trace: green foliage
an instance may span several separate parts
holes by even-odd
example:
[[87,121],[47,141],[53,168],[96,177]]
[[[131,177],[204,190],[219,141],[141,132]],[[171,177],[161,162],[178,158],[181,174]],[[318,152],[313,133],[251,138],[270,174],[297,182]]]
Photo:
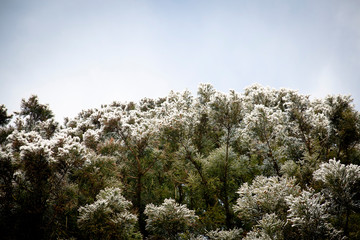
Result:
[[12,115],[8,115],[7,112],[7,107],[6,109],[5,105],[0,105],[0,127],[3,126],[4,126],[9,123],[12,117]]

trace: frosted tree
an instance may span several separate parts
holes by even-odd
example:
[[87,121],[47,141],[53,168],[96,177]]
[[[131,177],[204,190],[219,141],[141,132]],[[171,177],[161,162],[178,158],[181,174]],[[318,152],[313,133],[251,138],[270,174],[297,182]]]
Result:
[[37,95],[32,95],[28,100],[22,99],[21,106],[21,111],[15,114],[19,117],[14,121],[18,130],[33,131],[37,131],[41,133],[45,138],[50,138],[54,133],[58,127],[58,123],[54,119],[54,115],[47,104],[40,104]]
[[252,111],[256,105],[260,105],[271,108],[279,106],[278,95],[276,90],[269,87],[264,87],[258,84],[253,84],[245,89],[243,95],[244,102],[245,108],[247,112],[248,113]]
[[294,178],[278,177],[271,177],[257,176],[251,184],[245,183],[238,190],[239,197],[234,208],[235,211],[240,219],[247,221],[252,225],[256,224],[266,214],[270,214],[275,213],[281,221],[285,222],[287,214],[288,206],[286,202],[286,197],[291,195],[298,196],[301,191],[299,186],[296,185]]
[[338,239],[340,232],[335,230],[330,223],[330,219],[329,208],[330,202],[326,201],[324,197],[321,193],[314,193],[312,190],[308,191],[304,190],[300,195],[295,197],[291,195],[291,196],[286,197],[286,201],[289,206],[288,215],[288,219],[292,227],[298,230],[301,239]]
[[[211,181],[211,185],[213,189],[213,194],[217,196],[217,201],[221,203],[218,212],[225,212],[225,218],[228,217],[228,222],[232,219],[234,214],[231,208],[226,212],[225,202],[230,205],[235,203],[236,197],[235,191],[239,186],[242,175],[245,167],[242,163],[246,161],[237,156],[237,155],[230,146],[227,150],[225,145],[224,145],[216,149],[211,152],[208,157],[199,159],[202,165],[207,178]],[[224,184],[226,186],[226,192]],[[232,222],[227,224],[233,224]]]
[[222,174],[221,175],[222,180],[221,193],[222,199],[224,206],[226,218],[226,225],[229,229],[231,227],[232,215],[230,207],[230,192],[229,185],[230,159],[229,157],[230,147],[235,135],[237,127],[239,127],[243,117],[242,114],[242,101],[239,95],[234,91],[230,91],[229,95],[221,93],[216,93],[210,103],[211,112],[210,113],[210,118],[213,124],[218,127],[219,131],[223,132],[222,143],[225,149],[225,153],[223,157]]
[[282,111],[276,108],[272,108],[261,105],[255,105],[252,111],[244,117],[243,128],[239,130],[241,137],[250,144],[251,151],[256,152],[259,157],[264,159],[267,164],[271,167],[276,175],[280,175],[280,165],[279,161],[284,158],[284,153],[283,142],[286,134],[285,130],[286,116]]
[[280,240],[284,239],[284,232],[283,234],[284,227],[286,223],[278,218],[276,214],[274,213],[270,213],[272,214],[265,214],[262,218],[262,219],[258,221],[258,225],[257,223],[250,232],[249,231],[244,239],[245,240]]
[[300,184],[304,187],[312,181],[312,174],[317,168],[321,161],[327,159],[329,135],[330,131],[330,123],[328,117],[327,118],[328,107],[323,101],[318,99],[313,101],[311,101],[307,95],[301,95],[294,91],[287,91],[283,98],[284,98],[284,108],[289,120],[287,126],[287,134],[285,144],[290,160],[294,160],[296,164],[300,167],[295,175],[300,179]]
[[122,181],[127,192],[132,198],[135,208],[139,211],[139,216],[138,220],[141,232],[145,234],[145,222],[143,212],[145,207],[144,198],[144,178],[148,176],[150,172],[159,160],[156,146],[158,143],[157,128],[158,114],[155,110],[143,111],[136,104],[130,103],[123,109],[116,106],[105,108],[100,120],[102,134],[109,140],[111,144],[114,140],[116,148],[114,154],[118,159],[118,163],[121,165]]
[[155,206],[154,204],[148,204],[146,207],[144,212],[148,218],[146,221],[146,229],[155,237],[159,237],[156,239],[178,239],[181,235],[186,235],[187,232],[194,227],[198,218],[193,210],[190,210],[184,205],[176,203],[174,199],[165,199],[163,203],[159,206]]
[[328,163],[324,163],[320,165],[319,169],[315,171],[313,175],[314,179],[322,183],[323,187],[323,192],[327,198],[331,201],[332,205],[332,209],[340,216],[340,214],[345,214],[345,219],[343,224],[345,236],[348,232],[349,217],[354,208],[358,208],[360,206],[360,202],[355,197],[356,194],[358,194],[358,185],[360,182],[360,166],[352,164],[348,165],[343,164],[338,161],[331,159]]
[[331,153],[332,155],[328,158],[334,157],[338,159],[342,159],[343,163],[349,163],[353,161],[358,161],[355,149],[360,142],[360,121],[359,112],[355,110],[355,108],[352,102],[353,101],[350,96],[344,96],[338,95],[336,96],[326,96],[325,102],[328,108],[328,116],[330,123],[331,130],[330,131],[330,139],[329,143],[332,151]]
[[284,105],[285,110],[288,115],[289,119],[289,123],[288,130],[293,144],[297,144],[301,151],[299,153],[303,155],[305,151],[308,155],[312,155],[317,149],[315,149],[318,141],[322,141],[322,144],[325,144],[324,140],[328,140],[325,138],[321,138],[322,131],[328,131],[329,122],[326,116],[327,109],[323,102],[311,102],[308,95],[301,95],[294,91],[290,91],[290,90],[283,93]]
[[[206,180],[200,166],[195,157],[196,153],[196,148],[193,142],[195,128],[198,123],[198,117],[193,109],[193,99],[190,92],[186,91],[182,93],[177,93],[171,92],[166,101],[165,100],[159,109],[158,109],[162,116],[160,124],[160,130],[161,146],[164,150],[164,155],[168,155],[166,160],[173,168],[168,173],[177,193],[178,193],[176,197],[181,203],[184,199],[184,187],[187,182],[188,175],[182,169],[186,169],[199,175],[203,184],[206,185]],[[204,197],[205,201],[207,201],[208,197]],[[175,161],[170,160],[172,157]]]
[[135,225],[137,221],[137,217],[129,211],[132,204],[122,196],[120,188],[106,188],[98,194],[94,203],[85,205],[85,206],[79,208],[79,214],[78,223],[79,227],[83,232],[85,236],[89,237],[89,239],[141,239],[141,235],[135,230]]
[[215,96],[216,92],[212,85],[208,84],[200,84],[197,94],[198,96],[194,105],[193,111],[195,110],[198,115],[198,123],[197,123],[193,138],[194,139],[194,143],[199,153],[205,156],[207,156],[217,145],[218,140],[220,136],[219,135],[216,124],[215,126],[210,118],[211,110],[211,103]]

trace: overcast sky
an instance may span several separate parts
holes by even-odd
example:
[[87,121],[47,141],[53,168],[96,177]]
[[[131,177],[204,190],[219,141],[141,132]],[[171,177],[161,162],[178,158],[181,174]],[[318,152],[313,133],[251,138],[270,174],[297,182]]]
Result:
[[360,106],[360,1],[341,0],[257,1],[213,1],[209,0],[199,1],[176,0],[170,1],[100,0],[0,0],[0,104],[5,104],[10,112],[18,110],[22,98],[27,98],[32,94],[38,95],[41,103],[48,103],[60,122],[65,116],[73,117],[83,109],[94,108],[113,101],[137,101],[144,97],[158,98],[167,95],[170,90],[181,91],[188,89],[195,94],[199,83],[211,83],[219,91],[228,92],[230,88],[242,93],[244,88],[254,83],[277,88],[285,87],[298,90],[303,94],[310,94],[315,97],[323,97],[327,94],[352,94],[357,110]]

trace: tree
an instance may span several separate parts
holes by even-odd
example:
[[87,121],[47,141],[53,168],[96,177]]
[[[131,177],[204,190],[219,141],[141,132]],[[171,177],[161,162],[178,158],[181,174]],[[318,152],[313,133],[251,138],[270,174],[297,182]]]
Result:
[[355,197],[356,194],[359,194],[357,186],[360,182],[360,166],[352,164],[348,165],[342,164],[334,159],[330,159],[328,163],[322,163],[319,168],[319,169],[315,171],[313,175],[314,179],[322,183],[323,187],[323,192],[332,204],[332,209],[337,213],[339,217],[343,212],[345,215],[345,219],[343,224],[344,230],[345,235],[347,236],[349,232],[348,226],[349,224],[349,217],[352,211],[359,206],[360,202]]
[[263,105],[255,105],[253,110],[244,118],[244,127],[240,131],[241,137],[250,144],[251,151],[257,153],[258,157],[262,158],[272,166],[273,171],[276,175],[280,176],[280,171],[279,160],[284,158],[284,150],[282,146],[283,140],[285,136],[285,127],[286,117],[284,113],[277,108],[273,108],[267,107]]
[[50,109],[48,105],[40,104],[37,95],[32,95],[28,100],[22,99],[21,106],[21,111],[15,114],[18,116],[15,122],[17,130],[22,131],[20,130],[31,131],[36,131],[40,133],[43,137],[49,139],[54,134],[58,127],[58,123],[54,119],[54,114]]
[[328,96],[325,101],[329,109],[327,113],[330,123],[331,130],[330,131],[329,145],[330,145],[334,153],[329,157],[334,157],[341,160],[345,163],[350,163],[352,159],[356,159],[358,156],[354,153],[354,149],[356,145],[360,143],[360,119],[359,114],[354,108],[352,104],[352,99],[348,96],[342,96]]
[[312,191],[308,191],[304,190],[300,195],[295,197],[291,195],[285,198],[286,201],[289,206],[288,215],[288,219],[292,226],[299,231],[299,234],[303,240],[310,239],[335,239],[339,238],[340,232],[335,230],[333,226],[329,222],[330,218],[329,209],[330,202],[326,201],[324,197],[321,193],[315,193]]
[[235,211],[240,219],[247,222],[250,227],[256,224],[266,214],[270,214],[275,213],[280,220],[284,222],[286,221],[288,206],[286,202],[286,197],[291,195],[298,196],[301,191],[299,186],[296,185],[294,178],[278,177],[270,177],[258,176],[253,180],[252,184],[244,183],[238,190],[239,197],[234,208]]
[[225,147],[225,152],[223,169],[221,178],[223,183],[221,189],[222,200],[224,204],[225,213],[226,217],[226,224],[227,228],[231,228],[232,223],[232,215],[230,207],[229,190],[229,174],[230,160],[229,155],[230,147],[236,131],[236,129],[240,124],[243,117],[242,114],[242,103],[239,95],[234,92],[236,91],[230,91],[229,95],[218,93],[215,95],[210,103],[211,112],[210,113],[210,118],[213,123],[218,127],[218,130],[223,132],[223,143]]
[[[205,158],[200,159],[202,165],[208,181],[211,181],[211,185],[213,189],[214,194],[217,198],[220,208],[217,209],[218,214],[225,213],[225,221],[227,216],[230,220],[229,214],[233,215],[232,209],[228,210],[228,214],[226,211],[225,202],[227,201],[229,205],[234,203],[236,199],[236,189],[238,189],[241,183],[241,179],[243,179],[243,174],[247,166],[246,165],[247,159],[243,159],[237,156],[237,154],[233,151],[232,147],[226,148],[226,144],[214,150]],[[230,225],[234,224],[231,219]],[[224,191],[225,187],[226,184],[226,192]],[[220,211],[222,207],[224,210]]]
[[258,221],[258,224],[254,226],[252,230],[248,232],[244,240],[280,240],[284,239],[284,235],[283,230],[285,225],[284,221],[280,220],[276,214],[274,213],[270,213],[272,214],[265,214],[262,218],[262,219]]
[[[153,110],[145,111],[141,111],[138,106],[132,103],[127,105],[124,111],[116,107],[111,107],[104,110],[105,112],[101,118],[101,128],[106,139],[115,140],[117,148],[115,155],[118,159],[118,163],[121,167],[122,181],[125,187],[125,195],[130,196],[130,199],[134,202],[134,206],[138,212],[138,222],[141,233],[146,236],[144,209],[146,204],[144,198],[144,191],[146,190],[144,186],[144,179],[150,175],[151,171],[159,160],[157,151],[158,137],[155,133],[158,131],[157,118],[157,113]],[[149,187],[147,190],[150,191]]]
[[45,230],[47,226],[45,220],[48,207],[47,201],[49,198],[51,186],[49,180],[52,174],[51,168],[49,143],[41,137],[38,133],[33,131],[28,133],[23,131],[19,132],[15,131],[8,137],[12,142],[18,144],[13,150],[19,149],[15,153],[12,160],[14,168],[14,176],[13,181],[15,182],[14,191],[15,199],[14,210],[16,225],[21,226],[22,231],[15,232],[18,238],[22,238],[31,235],[39,239],[44,239],[46,234]]
[[91,239],[121,239],[125,240],[130,239],[141,239],[140,233],[136,232],[135,227],[137,217],[129,211],[132,204],[122,196],[120,188],[106,188],[98,194],[94,203],[85,205],[85,206],[79,208],[79,214],[78,223],[85,236],[87,236]]
[[12,117],[12,115],[8,115],[7,112],[7,107],[6,109],[5,105],[0,105],[0,127],[5,125],[8,124]]
[[154,237],[158,237],[158,239],[168,239],[173,240],[177,239],[181,233],[187,233],[187,231],[193,228],[198,218],[193,210],[189,210],[186,205],[182,205],[177,203],[172,199],[165,199],[163,203],[159,207],[152,204],[148,204],[145,209],[144,213],[148,218],[146,221],[146,228]]

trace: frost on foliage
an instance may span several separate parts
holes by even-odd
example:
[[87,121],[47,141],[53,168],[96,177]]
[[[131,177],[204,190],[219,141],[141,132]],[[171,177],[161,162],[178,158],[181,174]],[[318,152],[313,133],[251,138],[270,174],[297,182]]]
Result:
[[47,139],[43,139],[41,135],[38,132],[34,131],[28,132],[15,130],[8,136],[7,141],[8,141],[7,148],[10,152],[10,153],[14,154],[18,152],[20,152],[20,158],[23,158],[26,154],[31,153],[38,153],[43,155],[49,157],[51,152],[49,141]]
[[273,239],[268,235],[264,232],[259,229],[255,229],[247,233],[246,237],[242,239],[245,240],[275,240]]
[[254,223],[262,218],[266,214],[277,213],[282,220],[286,217],[287,206],[285,200],[286,197],[292,195],[297,196],[300,192],[300,188],[296,184],[294,178],[278,177],[270,177],[258,176],[253,180],[252,184],[245,183],[238,190],[239,197],[234,208],[235,211],[241,219],[247,219]]
[[[254,109],[244,118],[245,129],[248,133],[250,138],[254,137],[259,137],[263,142],[265,137],[270,139],[276,137],[275,135],[284,135],[285,133],[284,131],[285,129],[283,125],[286,121],[286,116],[280,109],[266,107],[262,105],[255,105]],[[266,133],[261,134],[260,131],[267,131],[268,136],[262,135]]]
[[317,138],[322,136],[318,134],[323,134],[325,137],[329,132],[330,121],[327,116],[329,110],[326,104],[322,100],[318,100],[310,101],[308,96],[298,95],[295,97],[293,96],[291,100],[287,104],[287,111],[291,120],[289,124],[289,128],[290,134],[296,136],[301,141],[306,144],[311,144],[312,138]]
[[138,218],[128,210],[132,206],[131,202],[127,200],[123,197],[119,188],[106,188],[105,190],[101,190],[99,194],[97,195],[96,200],[93,204],[89,204],[79,208],[79,214],[78,223],[81,230],[94,238],[109,237],[109,236],[116,237],[116,235],[120,239],[127,239],[126,237],[133,233],[135,224]]
[[330,159],[328,163],[322,163],[319,168],[313,174],[314,179],[321,182],[325,187],[323,191],[332,201],[335,206],[358,207],[360,203],[354,199],[356,192],[355,188],[356,188],[360,181],[360,166],[352,164],[349,165],[341,164],[341,162],[334,159]]
[[[8,141],[7,148],[9,152],[13,155],[19,152],[20,154],[20,158],[24,158],[25,155],[30,154],[40,154],[46,158],[48,162],[56,162],[62,159],[67,162],[72,160],[73,158],[72,154],[79,154],[85,150],[81,145],[78,138],[72,137],[61,131],[56,133],[52,138],[48,139],[44,139],[38,132],[34,131],[28,132],[15,130],[13,133],[8,136],[7,141]],[[17,158],[13,158],[14,160]]]
[[85,152],[85,148],[81,145],[80,140],[78,137],[73,137],[69,135],[64,131],[60,131],[54,135],[54,137],[49,140],[49,144],[51,148],[51,157],[52,161],[57,162],[63,162],[67,164],[73,164],[75,160],[81,160],[82,156]]
[[268,87],[264,87],[258,84],[253,84],[245,89],[244,94],[244,100],[246,108],[250,111],[253,109],[254,105],[263,105],[269,107],[273,107],[277,105],[277,91],[274,89]]
[[253,227],[252,231],[249,232],[244,239],[247,240],[265,240],[269,239],[270,240],[277,239],[275,240],[280,240],[284,239],[283,229],[285,225],[285,222],[279,219],[277,215],[274,213],[270,214],[265,214],[262,219],[258,221],[258,224]]
[[242,114],[243,109],[241,97],[234,91],[232,89],[229,94],[219,93],[221,92],[216,92],[213,96],[209,105],[210,109],[209,114],[210,118],[210,122],[219,128],[225,133],[222,140],[225,142],[231,141],[235,136],[236,131],[234,130],[238,127],[242,120]]
[[198,95],[197,101],[201,104],[203,105],[208,103],[210,102],[212,97],[215,93],[216,91],[211,84],[200,84],[198,88],[197,96]]
[[94,130],[92,129],[88,129],[83,135],[83,139],[85,146],[94,150],[96,149],[97,144],[101,143],[100,142],[101,131],[98,129]]
[[286,197],[286,201],[289,206],[288,215],[288,219],[292,226],[292,227],[297,228],[304,239],[313,238],[319,239],[323,238],[327,239],[334,238],[339,234],[332,226],[328,221],[330,216],[328,213],[330,203],[326,201],[323,195],[319,193],[310,192],[304,190],[300,195],[295,197],[291,196]]
[[[195,127],[199,122],[199,116],[194,109],[193,100],[190,96],[188,92],[181,93],[172,93],[168,98],[162,105],[158,110],[161,114],[157,123],[159,126],[157,127],[165,132],[178,132],[179,139],[177,139],[181,145],[189,151],[192,151],[188,148],[192,148],[192,143],[190,139],[194,136]],[[169,140],[172,141],[177,141],[175,140]]]
[[144,213],[148,218],[146,221],[146,229],[151,232],[155,235],[164,237],[173,238],[178,234],[186,231],[193,226],[198,218],[193,210],[189,210],[186,205],[182,205],[177,203],[172,199],[165,199],[163,203],[159,206],[155,206],[154,204],[148,204],[145,209]]
[[207,232],[206,236],[207,236],[209,240],[234,240],[241,239],[243,230],[236,228],[229,230],[222,230],[218,229],[211,231]]
[[102,117],[98,120],[101,122],[101,131],[107,136],[118,138],[124,140],[141,141],[148,138],[152,133],[156,131],[156,124],[157,120],[151,112],[143,112],[135,108],[135,109],[127,111],[123,111],[117,108],[104,110]]
[[238,129],[238,135],[246,142],[248,142],[250,150],[262,155],[266,162],[270,163],[275,171],[276,174],[279,174],[279,160],[286,157],[284,142],[286,139],[286,127],[287,119],[286,114],[277,108],[272,108],[261,105],[255,105],[253,110],[245,116],[242,124],[242,128]]

